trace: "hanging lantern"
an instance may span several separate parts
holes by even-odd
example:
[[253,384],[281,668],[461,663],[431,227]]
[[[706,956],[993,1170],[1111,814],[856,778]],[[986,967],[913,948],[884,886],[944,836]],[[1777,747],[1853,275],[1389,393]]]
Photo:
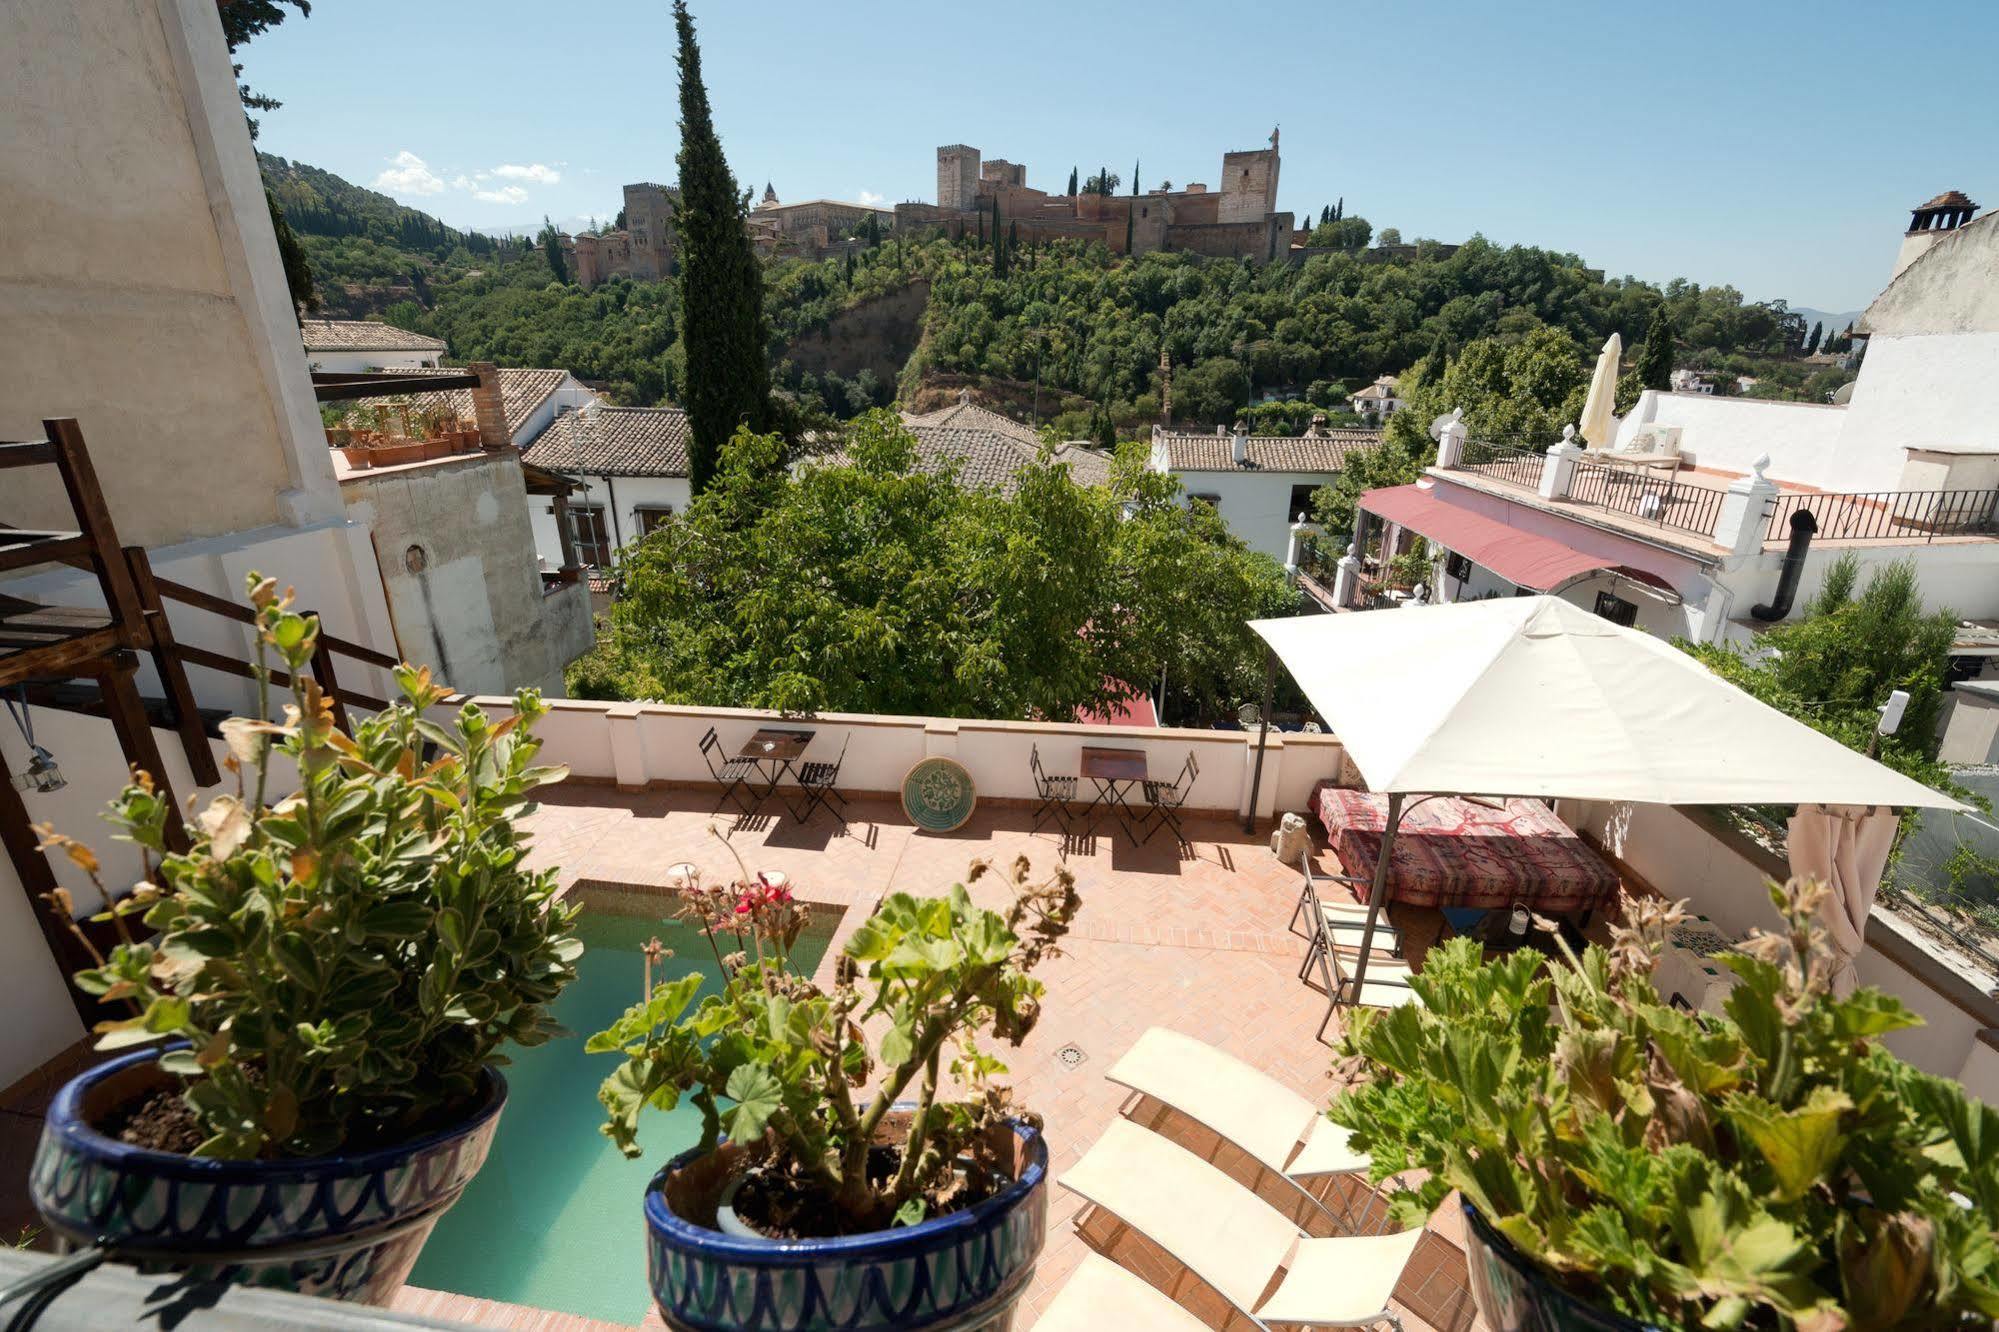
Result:
[[24,688],[21,688],[18,709],[14,700],[8,700],[7,708],[28,747],[29,760],[25,771],[13,777],[12,782],[18,790],[50,793],[63,789],[67,783],[52,752],[35,742],[32,721]]

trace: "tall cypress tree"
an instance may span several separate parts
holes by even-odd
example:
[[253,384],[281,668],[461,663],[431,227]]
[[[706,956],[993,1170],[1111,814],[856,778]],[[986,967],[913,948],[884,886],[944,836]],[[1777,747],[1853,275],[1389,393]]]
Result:
[[1140,174],[1140,160],[1135,158],[1131,186],[1131,193],[1134,197],[1140,194],[1139,178]]
[[1674,333],[1669,316],[1662,304],[1654,313],[1638,355],[1636,370],[1642,388],[1664,390],[1670,387],[1674,353]]
[[698,494],[715,473],[722,447],[739,426],[765,430],[769,415],[769,374],[765,356],[766,334],[761,267],[744,227],[743,201],[716,134],[701,70],[700,54],[686,0],[675,0],[674,10],[678,39],[681,147],[678,160],[681,197],[677,211],[685,357],[685,405],[689,423],[689,473],[691,488]]
[[1076,167],[1073,166],[1068,181],[1067,195],[1070,197],[1076,196],[1078,192],[1078,172]]

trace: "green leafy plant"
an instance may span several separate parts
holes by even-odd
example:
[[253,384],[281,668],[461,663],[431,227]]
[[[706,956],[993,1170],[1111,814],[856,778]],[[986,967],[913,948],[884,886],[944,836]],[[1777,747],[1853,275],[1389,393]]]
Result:
[[[574,977],[581,944],[569,931],[578,908],[557,902],[555,873],[525,868],[526,837],[516,822],[535,786],[564,776],[564,769],[536,766],[531,726],[547,709],[534,690],[518,694],[512,716],[498,722],[468,702],[448,726],[425,716],[449,694],[425,669],[396,668],[402,699],[344,734],[334,726],[332,703],[308,675],[320,626],[256,573],[248,578],[259,636],[260,713],[269,716],[268,653],[275,652],[291,680],[284,722],[239,717],[224,723],[237,791],[217,795],[195,819],[188,851],[167,849],[167,801],[143,772],[112,804],[107,818],[141,849],[146,872],[139,886],[107,910],[123,941],[74,979],[84,992],[131,1005],[134,1015],[98,1025],[100,1050],[175,1038],[188,1042],[158,1061],[177,1080],[203,1136],[194,1154],[230,1158],[302,1156],[395,1140],[445,1120],[477,1093],[482,1064],[501,1061],[501,1043],[539,1044],[558,1032],[547,1006]],[[97,857],[78,842],[45,829],[46,845],[64,850],[103,889]],[[297,791],[265,804],[275,754],[300,773]],[[51,901],[63,922],[74,919],[66,892]],[[157,935],[142,940],[128,924],[137,915]]]
[[1787,934],[1758,936],[1721,960],[1741,977],[1721,1016],[1682,1011],[1661,1000],[1651,973],[1680,906],[1633,903],[1612,944],[1555,963],[1528,949],[1487,964],[1469,939],[1434,948],[1412,983],[1423,1005],[1356,1014],[1342,1044],[1355,1080],[1329,1112],[1372,1157],[1375,1182],[1418,1168],[1428,1176],[1392,1193],[1394,1215],[1413,1224],[1459,1189],[1514,1246],[1586,1300],[1665,1327],[1851,1329],[1986,1326],[1999,1311],[1999,1113],[1889,1054],[1878,1038],[1921,1021],[1878,989],[1833,996],[1830,957],[1814,919],[1826,888],[1795,883],[1770,888]]
[[[964,882],[937,898],[894,893],[852,934],[837,965],[838,983],[827,993],[792,968],[789,954],[805,915],[787,891],[749,876],[708,889],[691,882],[681,890],[681,913],[699,924],[726,976],[725,989],[689,1011],[702,976],[693,972],[659,984],[612,1027],[590,1038],[587,1049],[624,1057],[599,1091],[609,1117],[602,1131],[635,1158],[638,1118],[647,1107],[668,1110],[688,1099],[702,1112],[704,1152],[720,1140],[761,1146],[771,1167],[832,1216],[837,1233],[856,1233],[919,1221],[952,1187],[954,1163],[965,1157],[990,1174],[1001,1166],[989,1156],[990,1131],[1014,1114],[1005,1091],[990,1080],[1006,1068],[977,1044],[985,1033],[1017,1045],[1038,1019],[1043,986],[1028,973],[1056,948],[1080,902],[1066,868],[1036,882],[1024,856],[1004,876],[1013,898],[1004,913],[976,907]],[[891,1112],[914,1083],[918,1086],[895,1168],[871,1171],[870,1148],[883,1139]],[[976,882],[993,870],[974,861],[965,882]],[[946,1075],[966,1093],[954,1100],[945,1091]],[[725,957],[723,938],[737,944]]]

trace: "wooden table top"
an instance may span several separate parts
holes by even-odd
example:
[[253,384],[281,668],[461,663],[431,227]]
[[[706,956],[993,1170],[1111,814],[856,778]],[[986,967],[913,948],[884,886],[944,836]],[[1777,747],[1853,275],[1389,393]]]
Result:
[[1109,781],[1144,781],[1148,773],[1146,750],[1086,745],[1081,748],[1080,773],[1086,779]]
[[742,758],[778,761],[794,761],[800,758],[816,733],[811,729],[767,728],[758,729],[738,752]]

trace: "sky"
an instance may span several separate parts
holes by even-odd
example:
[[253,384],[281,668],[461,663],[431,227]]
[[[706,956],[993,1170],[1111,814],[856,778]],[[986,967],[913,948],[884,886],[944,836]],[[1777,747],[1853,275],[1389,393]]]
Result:
[[[1733,285],[1749,297],[1836,312],[1861,309],[1884,285],[1911,208],[1947,188],[1999,205],[1999,103],[1985,94],[1999,40],[1999,2],[1928,0],[1918,7],[1839,0],[1682,0],[1669,6],[1612,0],[1321,0],[1308,4],[1008,0],[1005,4],[693,0],[707,83],[726,154],[741,183],[786,199],[935,200],[935,147],[962,142],[1027,166],[1029,185],[1061,193],[1072,166],[1140,174],[1141,184],[1217,182],[1222,152],[1264,146],[1274,125],[1282,129],[1279,207],[1302,216],[1334,201],[1407,239],[1485,237],[1573,252],[1610,274]],[[260,148],[375,187],[464,229],[534,229],[546,215],[568,230],[616,215],[624,182],[674,180],[678,135],[672,18],[666,0],[598,0],[579,6],[489,0],[318,0],[308,20],[295,15],[239,52],[249,83],[285,104],[264,116]]]

